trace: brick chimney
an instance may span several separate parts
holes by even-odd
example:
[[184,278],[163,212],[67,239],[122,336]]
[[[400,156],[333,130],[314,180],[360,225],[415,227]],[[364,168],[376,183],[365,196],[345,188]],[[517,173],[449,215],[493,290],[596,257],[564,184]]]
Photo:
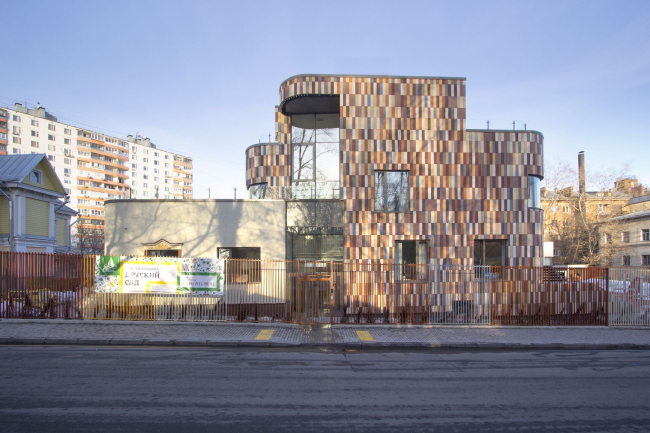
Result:
[[585,170],[584,151],[580,151],[578,156],[579,174],[579,194],[582,196],[586,191]]

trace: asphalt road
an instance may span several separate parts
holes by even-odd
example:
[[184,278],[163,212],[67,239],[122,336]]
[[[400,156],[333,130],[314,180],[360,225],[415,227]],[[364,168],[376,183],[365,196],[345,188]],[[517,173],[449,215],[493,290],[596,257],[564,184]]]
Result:
[[445,353],[419,352],[332,352],[234,349],[112,348],[0,346],[0,432],[220,432],[339,431],[544,432],[650,432],[650,351],[599,351],[473,352]]

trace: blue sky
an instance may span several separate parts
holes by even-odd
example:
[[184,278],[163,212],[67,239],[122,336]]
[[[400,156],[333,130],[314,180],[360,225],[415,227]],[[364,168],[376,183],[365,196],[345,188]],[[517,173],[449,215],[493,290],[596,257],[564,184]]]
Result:
[[12,106],[15,101],[27,101],[30,107],[39,102],[62,121],[123,137],[137,132],[150,137],[161,148],[192,156],[195,169],[194,198],[206,198],[209,186],[212,198],[230,198],[236,186],[240,198],[245,196],[244,149],[274,132],[274,106],[279,103],[278,86],[287,77],[304,73],[417,75],[467,77],[468,128],[484,128],[488,119],[492,128],[512,128],[512,121],[544,133],[546,162],[565,160],[577,166],[577,152],[585,150],[588,170],[594,172],[631,163],[631,171],[643,184],[650,184],[650,1],[638,1],[356,1],[217,2],[213,1],[1,1],[3,45],[0,63],[0,105]]

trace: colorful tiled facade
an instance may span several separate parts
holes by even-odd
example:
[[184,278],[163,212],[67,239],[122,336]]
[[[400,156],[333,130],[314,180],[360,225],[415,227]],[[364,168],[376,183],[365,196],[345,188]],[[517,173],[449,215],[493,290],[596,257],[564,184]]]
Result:
[[[276,142],[252,146],[246,150],[247,186],[267,182],[270,191],[284,191],[275,195],[285,194],[291,184],[291,116],[283,111],[286,104],[296,98],[318,95],[339,96],[340,197],[344,202],[344,260],[393,261],[396,241],[419,240],[428,242],[428,259],[431,264],[473,265],[474,240],[506,240],[506,264],[512,266],[540,266],[542,262],[543,214],[541,209],[528,206],[528,176],[543,177],[543,135],[534,131],[466,130],[465,78],[357,76],[302,75],[285,80],[280,87],[280,106],[276,108]],[[408,171],[409,210],[401,212],[375,211],[375,171]]]

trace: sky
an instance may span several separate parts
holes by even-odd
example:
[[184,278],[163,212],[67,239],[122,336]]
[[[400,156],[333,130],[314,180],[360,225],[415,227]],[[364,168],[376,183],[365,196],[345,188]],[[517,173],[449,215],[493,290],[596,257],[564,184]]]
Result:
[[31,108],[38,102],[64,122],[123,138],[137,133],[150,137],[158,147],[194,158],[194,198],[221,198],[246,197],[244,149],[274,133],[274,106],[279,104],[279,83],[294,75],[307,73],[467,77],[467,127],[501,129],[526,127],[543,133],[546,164],[566,161],[577,166],[577,153],[584,150],[588,174],[628,166],[642,184],[650,184],[650,1],[422,1],[198,1],[128,0],[60,1],[0,0],[2,45],[0,57],[0,105],[12,107],[17,100]]

